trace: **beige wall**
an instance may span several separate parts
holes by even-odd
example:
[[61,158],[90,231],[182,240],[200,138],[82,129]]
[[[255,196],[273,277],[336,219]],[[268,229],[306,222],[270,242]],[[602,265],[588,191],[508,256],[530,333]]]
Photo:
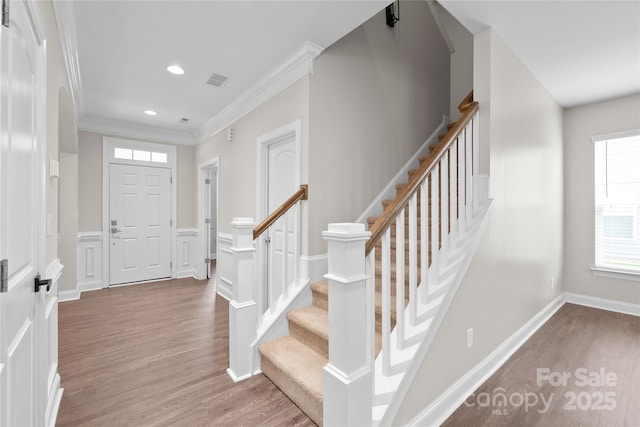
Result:
[[64,267],[59,284],[59,291],[75,290],[77,287],[77,257],[76,253],[77,243],[78,221],[78,157],[77,153],[72,153],[60,152],[60,175],[59,184],[60,188],[59,201],[60,230],[59,253],[59,257]]
[[[257,211],[257,177],[256,173],[257,165],[258,137],[298,119],[302,121],[302,183],[307,181],[306,169],[308,146],[307,130],[308,126],[308,77],[304,77],[231,125],[234,129],[234,142],[227,142],[226,132],[220,132],[196,147],[196,165],[217,157],[220,161],[219,180],[219,233],[231,233],[230,223],[233,217],[251,217],[256,219]],[[306,242],[303,240],[303,254],[304,250]]]
[[[102,216],[102,142],[103,136],[110,136],[92,132],[80,131],[78,147],[78,173],[79,177],[78,194],[79,225],[77,229],[81,232],[96,232],[102,230],[101,220]],[[196,185],[195,146],[177,146],[177,228],[196,228]]]
[[473,35],[461,24],[445,9],[439,3],[434,2],[442,24],[455,51],[451,54],[450,75],[451,82],[450,99],[450,116],[452,120],[456,120],[462,115],[457,107],[473,88]]
[[569,109],[565,111],[564,117],[565,159],[565,225],[564,284],[566,291],[625,302],[640,304],[640,286],[637,281],[633,281],[593,276],[590,269],[594,264],[595,250],[594,244],[595,238],[594,186],[594,148],[591,136],[613,133],[636,129],[640,129],[640,94],[598,103]]
[[[479,125],[487,130],[491,147],[489,160],[492,204],[488,229],[433,342],[431,349],[424,360],[396,417],[393,425],[403,425],[410,421],[460,378],[493,351],[559,294],[562,274],[563,190],[562,109],[525,67],[490,29],[475,36],[475,66],[474,89],[485,116]],[[466,349],[466,330],[474,327],[474,347]],[[555,289],[551,289],[551,277],[556,280]]]
[[309,255],[326,254],[326,246],[321,235],[329,223],[354,221],[422,144],[449,112],[449,51],[425,2],[407,2],[402,4],[402,19],[393,31],[385,26],[384,10],[328,48],[316,59],[310,85],[309,218]]
[[[36,2],[41,14],[46,40],[46,157],[46,168],[45,173],[48,178],[49,170],[49,160],[53,159],[57,161],[59,157],[59,135],[68,131],[72,135],[75,131],[75,119],[74,114],[69,115],[62,111],[62,118],[59,111],[59,100],[60,88],[64,88],[69,94],[69,88],[63,56],[59,41],[53,8],[51,0]],[[59,257],[58,248],[59,220],[58,216],[59,180],[46,178],[46,197],[46,215],[51,215],[53,220],[51,234],[46,237],[46,253],[45,266],[48,265]],[[72,129],[59,129],[59,122],[64,127],[72,127]]]

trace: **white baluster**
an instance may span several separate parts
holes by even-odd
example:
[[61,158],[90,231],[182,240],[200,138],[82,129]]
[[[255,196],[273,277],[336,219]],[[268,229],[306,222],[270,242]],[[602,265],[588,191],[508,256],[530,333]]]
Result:
[[449,151],[449,183],[450,193],[449,197],[450,203],[449,207],[450,229],[450,233],[449,240],[452,246],[455,245],[457,237],[457,216],[458,202],[457,191],[458,193],[457,184],[457,150],[458,140],[456,139],[452,144]]
[[396,272],[395,276],[396,298],[396,340],[396,345],[401,348],[404,348],[405,326],[404,310],[405,288],[405,274],[404,272],[405,260],[404,256],[405,252],[405,240],[404,236],[405,220],[405,209],[403,209],[396,218],[395,227],[396,225]]
[[382,354],[383,374],[389,376],[391,371],[390,354],[391,315],[390,268],[391,251],[390,249],[391,231],[390,226],[383,235],[382,240],[381,269],[381,277],[382,281],[381,285],[382,301],[382,326],[381,330],[382,338]]
[[[447,248],[448,246],[449,227],[448,223],[449,205],[449,153],[445,152],[440,162],[441,174],[440,181],[441,189],[441,222],[440,226],[441,232],[441,254],[448,254]],[[441,257],[438,261],[443,264],[447,261],[445,257]]]
[[426,303],[427,297],[427,290],[429,281],[427,276],[428,264],[428,254],[430,247],[428,237],[428,207],[429,209],[428,200],[428,180],[425,180],[420,187],[420,226],[421,234],[420,232],[421,264],[421,282],[420,284],[422,292],[422,303]]
[[439,179],[440,163],[438,163],[432,171],[431,174],[431,192],[430,209],[431,231],[431,255],[432,263],[429,269],[430,273],[430,282],[434,284],[439,273],[439,244],[440,240],[439,235],[439,190],[440,186]]
[[414,327],[417,322],[417,300],[416,296],[417,284],[417,274],[418,272],[417,257],[418,248],[417,243],[417,226],[416,222],[417,210],[417,199],[418,191],[411,198],[409,204],[409,301],[410,323]]

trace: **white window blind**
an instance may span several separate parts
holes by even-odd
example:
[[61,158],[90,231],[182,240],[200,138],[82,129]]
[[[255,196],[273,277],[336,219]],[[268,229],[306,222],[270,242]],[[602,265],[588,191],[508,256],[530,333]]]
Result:
[[620,137],[594,140],[595,148],[595,266],[640,274],[640,131]]

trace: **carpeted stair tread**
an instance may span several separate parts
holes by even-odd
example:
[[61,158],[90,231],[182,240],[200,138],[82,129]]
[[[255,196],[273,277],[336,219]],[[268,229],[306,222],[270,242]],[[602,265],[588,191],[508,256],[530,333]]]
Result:
[[318,353],[323,357],[328,358],[328,334],[329,330],[328,319],[328,311],[322,309],[312,305],[291,311],[287,315],[289,322],[289,334],[293,337]]
[[327,364],[328,360],[297,340],[289,336],[285,336],[260,345],[259,349],[262,356],[261,368],[264,374],[317,424],[322,426],[322,384],[323,366]]
[[324,310],[328,310],[328,281],[324,279],[324,281],[312,283],[311,288],[313,296],[313,305],[319,308]]

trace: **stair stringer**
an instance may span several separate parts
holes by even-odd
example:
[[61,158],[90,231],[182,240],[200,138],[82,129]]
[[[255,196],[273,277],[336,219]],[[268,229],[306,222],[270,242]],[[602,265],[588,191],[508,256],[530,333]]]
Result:
[[[479,246],[489,221],[490,199],[485,199],[474,216],[471,223],[467,225],[465,232],[460,234],[457,241],[449,247],[447,254],[441,254],[443,264],[447,266],[439,272],[436,282],[430,285],[437,289],[446,288],[433,317],[427,319],[416,326],[414,335],[422,335],[417,343],[397,352],[400,358],[404,355],[407,360],[400,360],[399,369],[392,369],[391,375],[387,376],[383,375],[381,356],[376,359],[374,367],[374,401],[372,411],[372,426],[391,425],[422,362],[427,354],[460,284]],[[392,335],[397,331],[393,330]]]
[[311,281],[308,279],[301,281],[299,285],[291,291],[292,295],[287,301],[278,304],[278,308],[274,314],[270,315],[258,329],[256,338],[251,345],[251,350],[253,353],[253,375],[261,374],[261,356],[258,349],[260,345],[265,342],[271,341],[289,334],[289,325],[287,317],[288,312],[311,305],[312,301],[312,293],[310,285]]

